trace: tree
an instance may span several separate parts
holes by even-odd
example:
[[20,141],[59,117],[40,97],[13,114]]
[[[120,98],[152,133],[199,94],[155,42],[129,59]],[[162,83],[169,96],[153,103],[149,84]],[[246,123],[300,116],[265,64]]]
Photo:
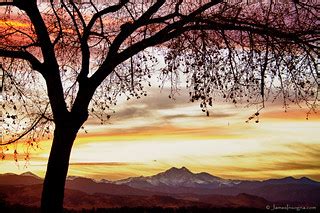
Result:
[[[47,137],[50,133],[51,127],[50,122],[54,123],[53,141],[44,182],[41,204],[42,212],[62,212],[64,188],[72,146],[79,130],[88,118],[89,114],[99,117],[102,122],[110,118],[110,109],[116,102],[117,96],[123,95],[129,98],[139,98],[146,95],[146,87],[159,68],[162,81],[171,83],[172,90],[169,98],[174,95],[180,75],[185,80],[190,92],[190,101],[200,101],[200,107],[209,116],[208,108],[219,97],[236,103],[242,101],[263,106],[266,100],[281,99],[286,107],[291,101],[299,104],[303,101],[310,110],[315,110],[318,104],[319,72],[317,67],[319,52],[319,5],[311,1],[289,1],[282,3],[275,1],[262,1],[252,4],[235,1],[209,0],[139,0],[101,1],[97,0],[79,1],[51,1],[41,4],[33,0],[0,1],[0,8],[3,13],[0,25],[0,58],[7,77],[5,81],[6,89],[5,97],[7,104],[3,106],[6,111],[5,117],[10,120],[7,133],[17,130],[3,145],[23,140],[30,146],[36,144],[36,138]],[[249,120],[260,114],[258,110]],[[18,111],[26,116],[17,116]],[[43,91],[47,92],[47,97],[43,97]]]

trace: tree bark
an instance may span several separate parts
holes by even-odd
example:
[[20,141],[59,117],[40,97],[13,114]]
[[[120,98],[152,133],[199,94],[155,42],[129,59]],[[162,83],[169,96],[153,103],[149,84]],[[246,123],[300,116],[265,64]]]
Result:
[[41,212],[46,213],[58,213],[63,212],[63,208],[64,190],[66,178],[68,172],[69,162],[71,150],[79,128],[74,125],[56,125],[53,141],[48,162],[46,174],[43,185],[42,195],[41,202]]

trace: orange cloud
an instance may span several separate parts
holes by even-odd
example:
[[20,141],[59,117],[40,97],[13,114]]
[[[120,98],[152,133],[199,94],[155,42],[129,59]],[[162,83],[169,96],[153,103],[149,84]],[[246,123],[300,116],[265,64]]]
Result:
[[30,24],[24,21],[20,20],[0,20],[0,28],[7,28],[11,27],[18,28],[30,28]]

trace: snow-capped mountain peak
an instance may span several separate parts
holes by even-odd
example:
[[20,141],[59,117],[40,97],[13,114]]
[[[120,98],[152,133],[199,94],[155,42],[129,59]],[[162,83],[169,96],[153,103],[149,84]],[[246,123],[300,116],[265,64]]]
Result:
[[122,180],[116,181],[117,184],[125,184],[133,187],[144,188],[163,186],[176,187],[186,187],[191,188],[198,187],[215,188],[223,186],[229,186],[233,181],[226,180],[212,175],[208,173],[203,172],[199,173],[194,173],[185,167],[177,168],[173,167],[165,171],[155,175],[146,177],[135,177]]

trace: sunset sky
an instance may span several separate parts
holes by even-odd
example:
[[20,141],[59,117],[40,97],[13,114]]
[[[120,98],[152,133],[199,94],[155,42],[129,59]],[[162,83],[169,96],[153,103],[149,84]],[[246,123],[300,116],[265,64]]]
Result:
[[[304,107],[300,108],[292,104],[285,113],[282,103],[267,103],[266,108],[260,112],[259,123],[254,120],[248,123],[244,122],[257,111],[257,106],[249,107],[222,102],[215,102],[213,107],[209,109],[210,117],[202,113],[198,103],[190,103],[187,91],[181,90],[180,95],[176,95],[174,100],[168,98],[169,92],[165,87],[161,92],[155,85],[148,92],[148,96],[138,100],[124,101],[120,100],[108,124],[100,125],[98,121],[90,118],[85,125],[86,134],[83,129],[79,133],[73,148],[70,163],[69,176],[84,176],[97,179],[106,179],[113,180],[142,175],[147,176],[156,174],[174,166],[179,167],[185,166],[195,173],[204,171],[216,176],[233,179],[253,179],[260,180],[272,178],[280,178],[288,176],[300,177],[305,176],[320,181],[320,138],[319,134],[320,126],[320,114],[312,114],[306,119],[308,109]],[[42,177],[44,176],[50,148],[50,141],[40,141],[39,149],[31,150],[30,161],[24,161],[26,147],[21,144],[16,145],[19,153],[17,164],[13,159],[14,145],[10,147],[5,159],[0,162],[0,173],[21,173],[30,171]],[[0,29],[9,25],[22,29],[30,27],[22,21],[0,21]]]
[[[73,149],[70,164],[69,175],[85,176],[100,179],[119,179],[131,176],[152,175],[174,166],[179,167],[185,166],[194,172],[206,171],[214,175],[226,178],[239,179],[259,179],[278,178],[288,176],[300,177],[306,176],[316,180],[320,180],[320,142],[318,133],[320,125],[320,118],[319,114],[313,114],[306,120],[307,108],[300,109],[293,104],[286,114],[281,104],[268,104],[261,114],[259,123],[252,122],[246,123],[247,118],[256,111],[255,107],[236,106],[225,103],[216,103],[210,111],[212,116],[208,117],[202,113],[198,103],[191,103],[183,92],[174,100],[168,99],[168,91],[152,89],[147,97],[134,101],[124,101],[119,103],[115,113],[107,125],[100,125],[97,121],[90,119],[85,126],[88,133],[80,132]],[[31,160],[27,162],[23,160],[25,147],[18,145],[18,149],[20,154],[18,163],[13,162],[10,151],[5,160],[0,162],[0,173],[12,172],[19,173],[30,171],[40,176],[44,175],[49,152],[50,141],[42,141],[39,149],[31,152]]]

